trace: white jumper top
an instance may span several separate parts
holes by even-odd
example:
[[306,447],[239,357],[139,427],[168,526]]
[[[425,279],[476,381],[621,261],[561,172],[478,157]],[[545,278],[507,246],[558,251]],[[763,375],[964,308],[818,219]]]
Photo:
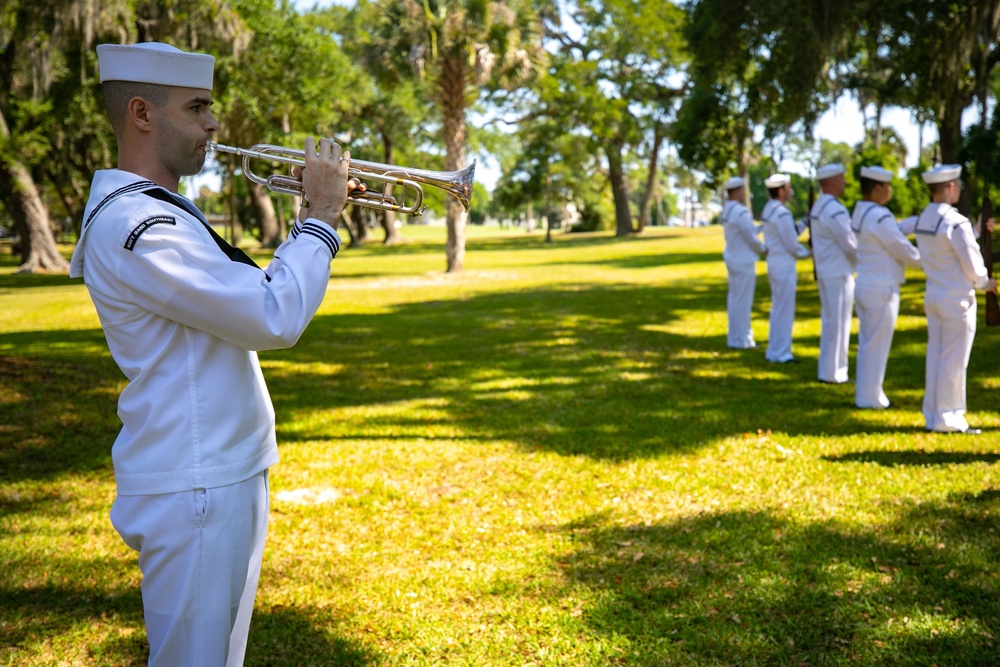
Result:
[[831,194],[823,193],[814,203],[810,213],[810,232],[817,277],[822,279],[847,277],[855,272],[858,242],[851,228],[851,217],[841,202]]
[[779,265],[794,264],[797,259],[810,256],[810,251],[797,240],[803,229],[795,222],[791,213],[779,199],[769,199],[762,211],[764,239],[767,247],[767,262],[769,266]]
[[905,236],[913,231],[915,218],[907,219],[907,225],[898,223],[892,213],[886,208],[871,201],[860,200],[856,204],[852,215],[851,226],[858,242],[857,282],[860,285],[882,285],[899,286],[905,282],[905,266],[920,267],[920,252]]
[[726,200],[720,215],[720,221],[723,226],[725,241],[724,260],[734,262],[755,263],[764,251],[764,246],[757,236],[758,232],[751,213],[747,207],[741,203],[734,200]]
[[949,204],[932,202],[926,207],[917,220],[915,231],[922,264],[926,275],[926,292],[966,294],[976,289],[985,289],[989,283],[987,271],[970,221]]
[[191,203],[175,194],[176,205],[142,193],[154,188],[161,197],[166,191],[132,173],[112,169],[95,172],[82,232],[71,262],[71,277],[83,277],[99,316],[112,356],[129,382],[120,396],[118,413],[123,425],[111,451],[119,495],[161,494],[233,484],[246,479],[277,462],[274,412],[255,351],[290,347],[297,341],[325,297],[331,262],[341,243],[335,229],[313,218],[294,228],[292,236],[275,251],[275,258],[265,270],[230,259],[219,247]]

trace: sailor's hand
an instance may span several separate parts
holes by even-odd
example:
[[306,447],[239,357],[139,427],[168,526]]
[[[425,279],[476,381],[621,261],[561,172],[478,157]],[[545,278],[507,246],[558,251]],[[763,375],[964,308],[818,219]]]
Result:
[[341,153],[341,147],[330,138],[321,138],[318,147],[313,137],[307,137],[305,144],[304,166],[293,170],[293,175],[301,179],[304,193],[299,215],[300,221],[306,217],[318,219],[331,225],[335,225],[346,203],[349,188],[348,183],[348,172],[350,164],[350,152]]

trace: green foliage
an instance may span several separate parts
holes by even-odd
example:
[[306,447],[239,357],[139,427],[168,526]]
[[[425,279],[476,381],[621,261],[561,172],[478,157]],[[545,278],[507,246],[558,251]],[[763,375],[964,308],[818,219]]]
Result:
[[479,182],[474,182],[469,219],[471,224],[483,224],[485,223],[491,209],[491,197],[485,186]]
[[688,17],[685,31],[691,56],[692,93],[681,109],[673,135],[687,164],[716,176],[725,172],[741,173],[747,164],[754,133],[759,127],[767,139],[788,131],[799,122],[810,128],[828,102],[825,95],[832,90],[826,75],[830,57],[847,25],[845,19],[851,8],[848,2],[801,3],[734,0],[692,0],[685,5]]
[[860,185],[860,171],[863,166],[881,166],[894,174],[892,182],[892,196],[886,206],[898,219],[919,214],[929,201],[926,185],[922,181],[918,175],[928,168],[921,165],[911,170],[904,170],[903,158],[897,146],[892,142],[886,142],[877,150],[872,143],[856,149],[853,158],[849,164],[848,185],[843,201],[851,211],[855,203],[861,198]]
[[[669,0],[639,2],[634,0],[584,0],[567,4],[565,20],[551,15],[548,25],[552,54],[550,72],[537,85],[538,109],[532,117],[546,119],[540,124],[549,126],[557,134],[539,137],[537,121],[527,131],[530,137],[523,141],[529,151],[545,150],[547,163],[561,160],[553,144],[559,141],[558,134],[568,134],[575,143],[569,150],[576,164],[591,160],[584,173],[598,171],[608,174],[620,211],[630,211],[629,178],[620,179],[615,167],[619,161],[624,163],[623,171],[633,175],[637,168],[636,153],[648,152],[656,128],[672,119],[680,92],[676,79],[686,60],[682,39],[683,11]],[[631,220],[616,220],[619,229],[631,229]]]

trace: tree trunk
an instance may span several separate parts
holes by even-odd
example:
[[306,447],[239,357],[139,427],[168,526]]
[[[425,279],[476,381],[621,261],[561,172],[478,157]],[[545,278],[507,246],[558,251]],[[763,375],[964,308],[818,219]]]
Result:
[[[444,169],[448,171],[461,169],[465,163],[466,119],[465,115],[466,101],[467,62],[463,53],[457,53],[452,56],[444,59],[440,81],[443,125],[446,152]],[[465,248],[465,229],[467,221],[467,214],[460,202],[452,197],[446,197],[447,217],[446,270],[449,274],[464,270]]]
[[[383,211],[379,217],[379,221],[385,233],[383,241],[383,245],[390,246],[398,244],[400,239],[396,223],[397,216],[395,211]],[[383,142],[386,164],[393,164],[394,154],[394,145],[391,139],[383,134]]]
[[874,147],[876,151],[881,149],[883,128],[882,120],[884,104],[881,102],[876,102],[875,119]]
[[9,193],[5,198],[9,212],[14,220],[20,241],[22,262],[16,273],[66,273],[69,269],[69,262],[60,254],[51,226],[51,220],[28,169],[20,163],[10,162],[3,175],[4,187]]
[[249,187],[253,209],[259,222],[260,232],[260,243],[263,248],[275,248],[280,244],[281,231],[269,189],[264,185],[257,183],[249,182]]
[[340,221],[343,228],[346,228],[350,241],[349,245],[353,247],[359,245],[358,236],[355,227],[354,221],[352,220],[347,208],[345,207],[341,212]]
[[621,237],[633,233],[632,222],[628,199],[628,194],[621,154],[621,147],[618,143],[608,142],[606,151],[609,162],[609,173],[615,209],[616,229],[616,236]]
[[368,209],[360,206],[351,206],[350,216],[355,234],[352,238],[351,246],[359,246],[368,240],[368,231],[367,222]]
[[664,139],[664,133],[662,127],[658,125],[655,132],[653,141],[652,150],[649,162],[645,193],[644,194],[638,222],[637,231],[641,233],[649,222],[650,215],[653,199],[653,193],[656,186],[658,171],[658,157],[661,146]]
[[237,194],[237,187],[234,170],[230,168],[229,175],[229,205],[230,209],[229,228],[229,242],[234,246],[238,245],[242,235],[242,225],[239,219],[239,204]]
[[[59,252],[51,226],[49,213],[42,201],[29,168],[17,160],[10,159],[0,174],[0,183],[5,193],[3,199],[14,221],[20,238],[22,264],[18,267],[17,273],[64,273],[69,271],[69,263]],[[0,114],[0,135],[5,143],[10,143],[10,131],[5,117]]]
[[943,100],[938,119],[940,158],[941,162],[945,164],[955,163],[961,140],[961,115],[966,105],[956,97]]

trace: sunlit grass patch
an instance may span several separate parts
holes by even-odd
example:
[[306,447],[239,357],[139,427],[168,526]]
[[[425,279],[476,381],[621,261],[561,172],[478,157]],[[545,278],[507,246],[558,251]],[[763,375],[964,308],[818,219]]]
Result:
[[[980,327],[969,369],[969,416],[988,431],[976,438],[925,433],[921,411],[925,337],[919,273],[909,273],[885,386],[897,408],[880,412],[853,408],[854,385],[824,386],[815,381],[819,325],[816,285],[802,263],[793,346],[801,364],[768,364],[764,359],[770,293],[761,263],[754,320],[758,350],[726,349],[725,280],[720,229],[649,229],[639,238],[557,234],[549,245],[540,234],[470,228],[466,272],[445,275],[441,228],[407,227],[401,247],[345,248],[334,264],[328,298],[298,346],[259,354],[276,412],[281,462],[271,470],[271,524],[247,665],[463,666],[664,665],[966,665],[995,663],[1000,597],[995,554],[1000,552],[1000,410],[993,405],[1000,362],[990,353],[1000,332]],[[111,361],[84,288],[64,278],[19,282],[8,259],[0,277],[0,665],[145,664],[136,557],[115,534],[106,516],[115,492],[108,451],[120,426],[113,411],[124,380]]]

